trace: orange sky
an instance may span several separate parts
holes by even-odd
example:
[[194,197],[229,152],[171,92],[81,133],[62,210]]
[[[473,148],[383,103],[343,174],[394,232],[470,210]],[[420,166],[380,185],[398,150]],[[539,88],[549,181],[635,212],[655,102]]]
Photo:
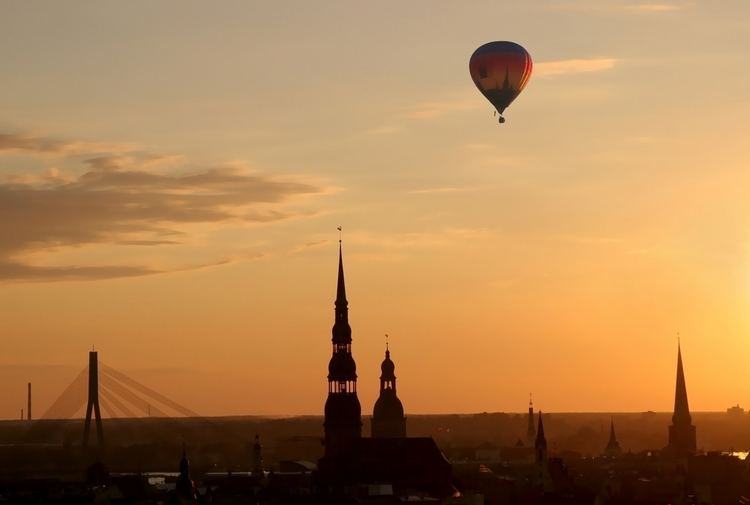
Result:
[[[133,2],[118,4],[62,3],[4,5],[0,30],[0,192],[0,418],[15,418],[24,405],[26,381],[35,383],[35,413],[41,414],[86,364],[88,350],[95,344],[103,361],[202,414],[322,414],[335,292],[338,224],[343,226],[347,289],[363,413],[371,413],[387,332],[406,413],[522,411],[532,390],[538,407],[548,411],[632,411],[672,409],[677,332],[681,332],[690,403],[693,410],[718,410],[750,400],[749,344],[748,154],[750,7],[739,0],[717,7],[689,2],[476,2],[409,2],[260,5],[244,2]],[[468,57],[482,42],[506,39],[524,44],[535,61],[532,78],[499,127],[468,75]]]

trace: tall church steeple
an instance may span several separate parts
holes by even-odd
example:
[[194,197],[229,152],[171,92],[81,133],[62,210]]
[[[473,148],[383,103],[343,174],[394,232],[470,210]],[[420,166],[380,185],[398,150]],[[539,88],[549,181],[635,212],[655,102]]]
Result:
[[361,408],[357,395],[357,382],[356,365],[351,352],[351,328],[348,321],[348,303],[346,296],[341,241],[339,241],[339,255],[337,289],[335,304],[335,318],[332,330],[332,356],[329,363],[328,384],[328,396],[325,406],[325,419],[324,424],[326,457],[339,457],[349,449],[353,440],[361,436]]
[[390,357],[390,352],[386,341],[385,358],[381,365],[380,388],[380,394],[374,406],[371,428],[371,437],[376,438],[401,438],[406,437],[406,421],[403,406],[396,393],[396,385],[395,366]]
[[667,449],[673,455],[679,457],[685,457],[695,453],[696,449],[696,428],[692,424],[691,416],[689,410],[685,379],[681,353],[681,348],[678,341],[677,373],[676,380],[674,410],[672,418],[672,424],[669,428],[669,443]]

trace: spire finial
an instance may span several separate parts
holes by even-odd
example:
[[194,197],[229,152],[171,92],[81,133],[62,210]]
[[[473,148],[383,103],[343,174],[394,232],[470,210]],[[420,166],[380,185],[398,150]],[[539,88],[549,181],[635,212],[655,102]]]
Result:
[[390,350],[389,349],[389,336],[386,332],[385,336],[386,344],[386,351]]
[[529,407],[533,407],[532,393],[530,391],[529,396]]
[[342,239],[342,226],[338,226],[337,229],[339,232],[339,242],[341,245]]

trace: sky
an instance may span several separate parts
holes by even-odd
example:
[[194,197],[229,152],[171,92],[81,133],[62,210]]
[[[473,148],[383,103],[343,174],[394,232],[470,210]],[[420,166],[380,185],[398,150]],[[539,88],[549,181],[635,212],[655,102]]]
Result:
[[[544,411],[669,411],[673,402],[678,331],[681,339],[691,409],[713,411],[750,403],[749,331],[750,275],[750,174],[747,169],[750,107],[750,5],[746,2],[505,1],[315,2],[90,1],[0,3],[0,417],[16,418],[25,402],[26,382],[34,382],[35,414],[42,414],[87,364],[87,352],[95,345],[101,361],[203,415],[276,415],[323,414],[335,291],[339,226],[343,227],[344,262],[363,415],[372,413],[387,332],[406,414],[525,410],[529,392]],[[512,40],[526,47],[535,63],[531,80],[499,124],[468,75],[468,58],[477,46],[492,40]]]

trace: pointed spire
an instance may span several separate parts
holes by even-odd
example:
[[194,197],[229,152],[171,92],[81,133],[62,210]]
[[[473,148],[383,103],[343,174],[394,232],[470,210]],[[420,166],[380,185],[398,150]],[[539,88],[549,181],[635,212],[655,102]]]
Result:
[[604,451],[605,456],[613,457],[618,455],[621,453],[621,449],[616,437],[613,418],[611,418],[610,434],[609,439]]
[[342,248],[341,239],[339,242],[339,255],[338,272],[337,289],[336,306],[345,308],[348,304],[346,299],[346,295],[344,275],[343,265]]
[[536,438],[535,446],[537,449],[542,448],[546,449],[547,445],[546,436],[545,438],[543,423],[542,413],[540,410],[538,418],[538,424]]
[[332,340],[334,344],[346,345],[351,344],[351,329],[348,323],[348,302],[346,298],[345,282],[344,278],[343,259],[341,239],[339,241],[339,256],[337,286],[337,294],[335,302],[335,319],[332,331]]
[[385,333],[386,345],[385,358],[388,359],[390,358],[389,343],[389,335]]
[[529,395],[529,402],[527,420],[527,430],[526,439],[527,443],[530,447],[535,444],[536,432],[534,420],[534,416],[532,399],[531,392]]
[[691,416],[689,410],[685,379],[681,354],[681,347],[678,339],[678,350],[677,371],[675,393],[674,411],[672,420],[674,425],[681,424],[691,424]]

